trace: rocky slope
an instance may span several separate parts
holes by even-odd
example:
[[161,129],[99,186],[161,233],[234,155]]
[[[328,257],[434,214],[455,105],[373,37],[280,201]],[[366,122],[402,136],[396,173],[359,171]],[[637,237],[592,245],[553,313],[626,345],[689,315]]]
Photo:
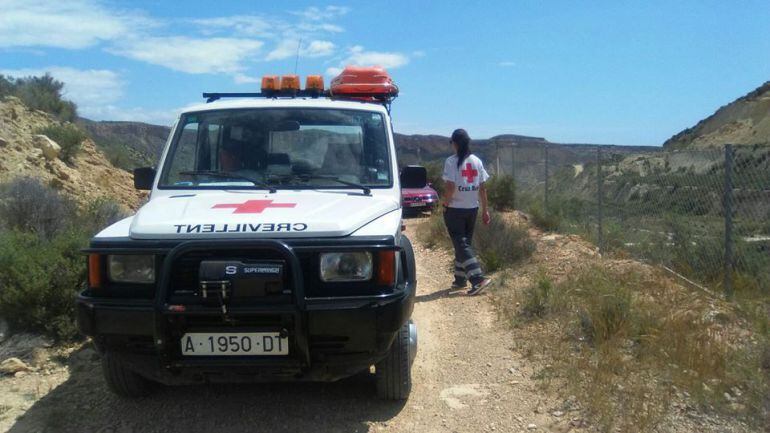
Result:
[[100,148],[109,148],[122,147],[128,151],[129,165],[136,167],[143,166],[151,166],[156,164],[170,131],[170,127],[149,124],[140,122],[116,121],[94,121],[80,117],[78,124],[86,130]]
[[126,171],[115,168],[96,147],[93,141],[89,139],[84,140],[80,152],[69,165],[58,158],[58,153],[46,137],[37,135],[37,131],[51,125],[59,125],[63,123],[44,112],[27,108],[20,100],[14,97],[6,97],[0,101],[0,184],[19,176],[29,176],[41,179],[45,183],[63,191],[81,203],[85,203],[96,198],[107,197],[115,200],[130,209],[136,209],[144,195],[133,188],[132,175]]
[[694,127],[686,129],[670,138],[662,145],[667,149],[702,148],[721,146],[726,143],[745,145],[770,145],[770,80],[753,91],[720,108],[712,115],[698,122]]

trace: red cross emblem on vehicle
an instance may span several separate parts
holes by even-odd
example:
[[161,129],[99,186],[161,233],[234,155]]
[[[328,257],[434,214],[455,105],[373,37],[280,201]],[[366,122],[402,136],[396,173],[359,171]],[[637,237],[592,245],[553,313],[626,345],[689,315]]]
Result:
[[474,169],[473,168],[471,164],[472,163],[467,163],[465,169],[460,172],[462,177],[465,177],[468,183],[472,183],[477,175],[478,175],[478,171]]
[[294,208],[297,203],[273,203],[273,200],[249,200],[243,203],[221,204],[216,204],[211,209],[234,208],[233,214],[255,213],[261,213],[268,208]]

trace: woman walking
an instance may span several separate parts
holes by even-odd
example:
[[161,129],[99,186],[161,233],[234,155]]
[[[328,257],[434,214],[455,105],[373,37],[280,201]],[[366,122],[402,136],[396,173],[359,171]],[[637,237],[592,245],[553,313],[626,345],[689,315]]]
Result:
[[453,288],[465,288],[470,280],[471,286],[467,293],[471,295],[478,295],[491,283],[491,279],[484,276],[479,262],[472,247],[472,237],[480,204],[483,224],[489,224],[490,216],[487,207],[487,198],[485,183],[489,177],[480,159],[470,153],[470,137],[464,129],[458,129],[453,132],[450,142],[456,154],[446,159],[442,177],[445,182],[444,208],[444,220],[455,251],[455,267]]

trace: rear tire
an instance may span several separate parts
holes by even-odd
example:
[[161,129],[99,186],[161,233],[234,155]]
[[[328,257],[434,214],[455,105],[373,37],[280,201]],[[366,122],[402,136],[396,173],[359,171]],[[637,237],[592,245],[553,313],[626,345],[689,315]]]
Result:
[[109,389],[114,393],[122,397],[135,398],[146,396],[152,392],[153,384],[152,382],[127,368],[118,358],[106,351],[102,357],[102,368],[105,380]]
[[412,385],[411,371],[410,352],[411,348],[409,343],[409,324],[405,323],[400,329],[385,359],[376,364],[375,370],[377,390],[378,397],[383,399],[392,400],[406,400],[410,393]]

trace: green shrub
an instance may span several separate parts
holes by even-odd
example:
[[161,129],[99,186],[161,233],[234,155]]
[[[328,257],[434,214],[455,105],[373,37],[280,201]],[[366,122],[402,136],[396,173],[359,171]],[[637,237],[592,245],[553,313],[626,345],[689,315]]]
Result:
[[489,204],[494,209],[500,211],[514,209],[516,192],[514,178],[509,175],[494,175],[489,181],[485,183]]
[[550,279],[545,274],[541,272],[538,276],[535,284],[531,285],[524,289],[521,313],[528,317],[541,317],[545,316],[550,306],[554,290],[554,286]]
[[0,186],[0,226],[8,229],[31,233],[35,233],[45,239],[50,239],[69,229],[76,207],[74,202],[50,187],[43,185],[36,178],[20,177]]
[[529,236],[526,226],[520,226],[507,222],[499,213],[492,213],[490,224],[486,227],[481,220],[481,214],[477,219],[477,223],[474,233],[473,243],[477,254],[487,272],[493,272],[515,263],[531,255],[535,249],[535,245]]
[[12,95],[20,98],[26,106],[49,113],[65,121],[74,121],[77,117],[77,107],[73,102],[62,99],[62,92],[64,83],[54,79],[49,73],[39,77],[33,76],[21,78],[13,78],[0,76],[0,96]]
[[79,153],[82,143],[88,136],[83,130],[72,124],[66,124],[64,125],[53,125],[37,130],[36,133],[45,135],[60,145],[61,151],[59,156],[61,160],[67,163],[71,163],[74,157]]
[[429,162],[424,165],[427,171],[427,178],[429,185],[431,185],[433,189],[435,189],[440,196],[444,194],[445,185],[442,177],[443,173],[443,164],[438,162]]
[[420,224],[417,234],[419,241],[429,248],[434,248],[438,247],[447,249],[451,249],[452,245],[443,218],[443,209],[432,212],[430,217]]
[[555,231],[559,229],[562,219],[559,211],[550,206],[547,212],[542,205],[538,203],[535,203],[529,207],[528,211],[530,215],[532,223],[536,226],[545,231]]
[[58,234],[49,241],[33,234],[12,230],[0,233],[0,315],[6,319],[14,330],[23,330],[40,332],[61,340],[73,339],[76,334],[74,318],[74,297],[85,281],[85,260],[80,250],[87,242],[87,235],[81,232],[70,231]]
[[0,315],[16,330],[41,332],[60,340],[72,339],[75,335],[74,308],[74,297],[85,282],[85,259],[80,250],[87,245],[89,237],[99,230],[125,216],[123,209],[114,201],[107,199],[94,200],[80,209],[69,199],[54,189],[43,185],[37,179],[21,178],[0,186],[0,253]]

